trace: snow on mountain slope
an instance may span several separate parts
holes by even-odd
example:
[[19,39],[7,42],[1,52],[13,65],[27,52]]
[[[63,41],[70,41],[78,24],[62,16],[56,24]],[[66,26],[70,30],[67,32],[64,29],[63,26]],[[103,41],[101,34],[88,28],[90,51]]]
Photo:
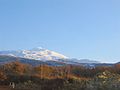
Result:
[[69,58],[65,56],[56,52],[52,51],[39,47],[37,48],[36,48],[29,50],[21,50],[13,51],[15,50],[9,51],[11,50],[5,51],[0,51],[0,55],[8,55],[12,56],[25,58],[39,60],[54,60],[63,59],[67,59]]

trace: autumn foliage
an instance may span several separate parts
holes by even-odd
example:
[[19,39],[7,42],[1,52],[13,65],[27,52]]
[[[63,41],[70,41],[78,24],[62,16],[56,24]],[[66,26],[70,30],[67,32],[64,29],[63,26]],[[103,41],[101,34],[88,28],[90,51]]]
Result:
[[2,65],[0,65],[0,84],[3,85],[9,85],[10,82],[14,82],[16,84],[16,88],[22,89],[24,88],[30,90],[31,87],[31,90],[114,90],[113,88],[117,88],[115,90],[120,89],[119,84],[120,86],[120,64],[117,64],[112,67],[101,66],[93,68],[88,68],[81,66],[66,65],[64,66],[51,66],[45,65],[33,66],[26,64],[21,63],[17,61],[15,62],[13,62]]

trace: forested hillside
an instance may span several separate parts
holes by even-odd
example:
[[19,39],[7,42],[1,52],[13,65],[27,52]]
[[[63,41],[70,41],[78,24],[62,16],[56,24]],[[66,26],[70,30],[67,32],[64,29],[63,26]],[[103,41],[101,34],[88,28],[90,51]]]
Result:
[[32,66],[28,64],[24,64],[17,61],[8,63],[5,64],[0,66],[0,84],[3,85],[9,85],[11,81],[15,83],[15,90],[25,90],[23,89],[32,90],[120,90],[120,64],[117,64],[111,67],[105,66],[104,67],[88,68],[81,66],[74,66],[70,65],[62,66],[50,66],[46,65]]

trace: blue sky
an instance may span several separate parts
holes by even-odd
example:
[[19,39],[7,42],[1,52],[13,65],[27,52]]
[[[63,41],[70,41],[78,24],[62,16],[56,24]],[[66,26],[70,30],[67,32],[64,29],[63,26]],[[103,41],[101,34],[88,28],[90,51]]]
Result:
[[98,60],[102,62],[116,62],[120,61],[120,4],[120,0],[0,0],[0,48],[1,50],[12,49],[28,49],[40,46],[48,49],[56,51],[65,55],[72,58],[78,58],[80,59],[85,58],[89,59]]

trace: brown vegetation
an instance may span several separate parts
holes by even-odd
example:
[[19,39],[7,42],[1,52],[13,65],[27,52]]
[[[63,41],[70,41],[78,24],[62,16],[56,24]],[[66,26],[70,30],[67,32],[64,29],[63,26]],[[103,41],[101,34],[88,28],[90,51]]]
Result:
[[[119,84],[120,86],[120,64],[117,64],[112,67],[104,67],[88,68],[81,66],[74,66],[70,65],[64,66],[54,66],[42,65],[33,67],[33,66],[25,64],[23,64],[19,62],[13,62],[11,63],[10,63],[3,65],[0,66],[0,84],[2,85],[6,85],[8,86],[10,82],[14,82],[15,84],[15,89],[22,90],[26,89],[31,90],[118,90],[120,89]],[[7,88],[7,86],[5,90],[9,89]],[[0,90],[4,90],[5,89],[0,89]],[[2,87],[0,87],[0,88],[4,88]]]

